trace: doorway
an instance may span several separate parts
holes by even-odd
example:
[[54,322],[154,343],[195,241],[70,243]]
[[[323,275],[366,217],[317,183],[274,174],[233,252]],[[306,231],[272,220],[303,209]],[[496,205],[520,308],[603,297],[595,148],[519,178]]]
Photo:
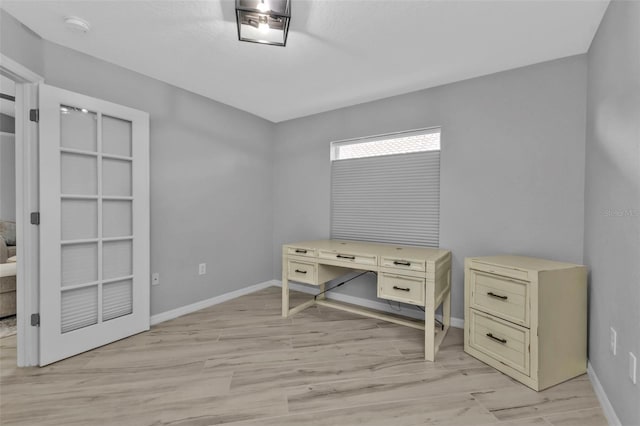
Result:
[[[15,260],[13,267],[15,271],[15,300],[17,352],[17,366],[31,366],[38,365],[38,327],[31,326],[32,314],[38,313],[38,248],[39,240],[38,229],[28,222],[29,212],[38,211],[38,129],[29,120],[29,111],[37,106],[37,84],[44,81],[42,77],[4,55],[0,54],[0,75],[4,86],[13,92],[13,120],[9,120],[13,125],[13,152],[15,156],[14,168],[15,184],[15,208],[14,231],[8,232],[15,235]],[[13,193],[9,192],[8,198],[12,197]],[[5,108],[10,109],[9,104]]]

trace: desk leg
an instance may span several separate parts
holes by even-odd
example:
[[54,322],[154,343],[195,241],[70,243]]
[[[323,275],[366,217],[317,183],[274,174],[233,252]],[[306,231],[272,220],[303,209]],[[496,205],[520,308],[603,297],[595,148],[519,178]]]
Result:
[[283,256],[282,280],[282,316],[287,319],[289,312],[289,286],[287,268],[287,261],[285,256]]
[[447,284],[448,290],[444,299],[443,304],[443,320],[444,330],[448,329],[450,325],[451,313],[451,273],[451,267],[448,272],[447,278],[448,282]]
[[434,361],[435,357],[435,331],[434,326],[435,322],[434,307],[425,307],[425,334],[424,338],[425,344],[425,361]]
[[318,296],[317,297],[318,300],[323,300],[327,297],[325,297],[326,293],[324,293],[325,289],[325,284],[327,283],[323,283],[319,285],[319,289],[321,294]]

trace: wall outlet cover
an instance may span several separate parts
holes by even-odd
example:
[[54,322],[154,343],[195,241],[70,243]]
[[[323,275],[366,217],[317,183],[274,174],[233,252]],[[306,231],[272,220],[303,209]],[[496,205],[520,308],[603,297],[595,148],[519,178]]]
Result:
[[617,352],[617,334],[616,330],[612,327],[610,329],[610,349],[611,353],[615,356]]

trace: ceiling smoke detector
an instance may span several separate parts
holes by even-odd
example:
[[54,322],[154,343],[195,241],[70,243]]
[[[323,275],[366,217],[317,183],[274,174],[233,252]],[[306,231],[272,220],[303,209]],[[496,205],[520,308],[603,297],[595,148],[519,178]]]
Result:
[[81,18],[73,16],[68,16],[64,18],[65,26],[72,31],[80,33],[88,33],[90,29],[90,23],[85,20]]

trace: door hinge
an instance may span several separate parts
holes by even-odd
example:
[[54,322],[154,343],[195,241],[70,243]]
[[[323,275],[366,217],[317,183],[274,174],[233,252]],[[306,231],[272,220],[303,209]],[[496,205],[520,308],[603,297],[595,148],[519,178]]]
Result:
[[38,313],[36,313],[31,315],[31,321],[30,319],[31,326],[40,326],[40,314]]
[[40,213],[38,212],[32,212],[30,215],[30,223],[34,225],[39,225],[40,223]]
[[29,117],[30,121],[35,122],[39,122],[39,109],[30,109],[29,112]]

